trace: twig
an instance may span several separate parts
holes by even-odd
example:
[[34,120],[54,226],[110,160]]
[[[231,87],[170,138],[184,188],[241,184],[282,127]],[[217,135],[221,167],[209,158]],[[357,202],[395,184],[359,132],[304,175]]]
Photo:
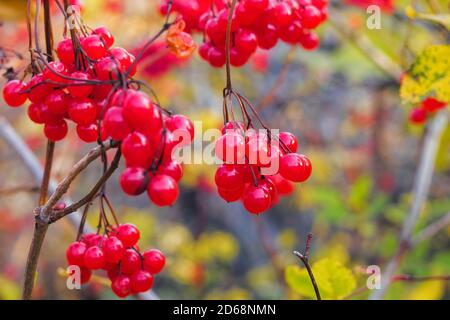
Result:
[[419,234],[415,236],[412,242],[412,246],[415,246],[420,243],[428,239],[433,237],[435,235],[440,231],[449,225],[450,225],[450,212],[445,215],[436,221],[432,223],[422,230]]
[[424,142],[419,165],[415,178],[413,192],[413,201],[410,210],[402,228],[399,245],[395,254],[386,266],[380,289],[374,292],[369,298],[375,300],[382,299],[386,292],[390,284],[390,280],[398,268],[406,252],[411,249],[412,234],[419,218],[420,212],[427,198],[431,183],[437,152],[442,135],[448,121],[448,115],[447,110],[441,110],[435,117],[426,135]]
[[237,2],[237,0],[233,0],[233,1],[229,10],[226,33],[226,48],[225,46],[226,52],[225,51],[226,57],[226,90],[231,91],[232,89],[231,75],[230,58],[230,50],[231,34],[231,30],[232,20],[235,9]]
[[294,251],[293,254],[297,256],[303,263],[305,267],[306,268],[312,284],[317,298],[317,300],[322,300],[319,289],[314,276],[313,273],[311,266],[309,262],[309,255],[313,236],[312,233],[309,233],[307,239],[304,253],[301,253],[297,251]]

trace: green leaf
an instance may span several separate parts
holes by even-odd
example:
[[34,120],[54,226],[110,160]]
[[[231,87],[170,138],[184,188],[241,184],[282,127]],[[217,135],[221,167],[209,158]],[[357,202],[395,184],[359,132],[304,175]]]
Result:
[[450,102],[450,45],[435,45],[427,48],[418,56],[413,64],[403,78],[400,92],[402,99],[406,102],[415,104],[419,103],[427,97],[431,96],[442,102]]
[[[339,261],[325,258],[313,264],[312,269],[321,295],[323,299],[342,299],[353,291],[356,286],[356,280],[351,270],[346,267]],[[297,266],[288,266],[285,271],[285,278],[289,287],[301,295],[310,298],[316,298],[313,287],[306,268],[301,268]]]
[[369,203],[368,201],[373,185],[371,179],[368,175],[361,175],[351,187],[348,199],[349,206],[356,211],[361,211],[365,209]]

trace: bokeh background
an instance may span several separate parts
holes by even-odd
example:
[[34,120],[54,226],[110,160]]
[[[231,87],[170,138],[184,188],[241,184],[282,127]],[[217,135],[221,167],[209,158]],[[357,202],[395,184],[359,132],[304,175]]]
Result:
[[[426,127],[409,124],[408,118],[411,106],[403,104],[399,97],[399,81],[390,65],[375,63],[379,54],[400,70],[406,70],[417,54],[431,44],[446,41],[439,30],[422,23],[413,23],[405,16],[404,9],[411,1],[373,1],[383,5],[382,30],[367,30],[365,9],[370,1],[341,1],[330,11],[330,21],[320,28],[321,48],[314,53],[280,44],[269,52],[260,51],[243,69],[233,69],[234,87],[253,101],[270,127],[294,132],[299,139],[299,150],[311,157],[314,169],[312,177],[307,183],[297,186],[295,193],[265,214],[255,217],[246,212],[240,203],[227,204],[216,195],[213,179],[215,166],[186,165],[179,201],[173,207],[161,209],[151,205],[146,195],[135,198],[128,197],[120,190],[117,173],[106,186],[121,221],[136,223],[142,232],[141,248],[153,247],[161,249],[167,255],[167,267],[155,281],[155,293],[163,299],[309,299],[314,297],[299,260],[292,254],[292,250],[303,250],[307,234],[314,232],[311,261],[322,276],[329,277],[332,288],[323,292],[326,298],[366,299],[370,293],[365,289],[367,265],[384,265],[397,250],[399,233],[412,201],[411,191]],[[151,47],[139,68],[139,78],[153,86],[164,106],[203,122],[203,128],[219,128],[222,123],[222,89],[225,83],[225,70],[212,68],[195,54],[188,60],[177,60],[161,43]],[[19,299],[27,251],[33,230],[32,212],[37,202],[36,183],[15,152],[0,139],[0,299]],[[117,43],[134,52],[161,27],[163,19],[157,12],[158,1],[84,0],[83,20],[91,27],[105,25],[114,33]],[[51,226],[41,255],[35,297],[45,299],[113,299],[106,278],[101,274],[81,290],[68,291],[63,273],[66,247],[76,236],[76,227],[66,219]],[[406,254],[399,273],[420,276],[450,273],[449,227],[423,242]],[[450,128],[446,128],[440,144],[429,197],[421,212],[417,231],[450,212]],[[25,21],[25,1],[0,0],[0,47],[14,49],[27,57],[27,33]],[[386,299],[449,299],[450,285],[444,281],[396,282],[389,289]],[[1,102],[0,115],[8,120],[42,162],[45,154],[45,142],[40,127],[29,122],[24,109],[9,109]],[[57,180],[63,177],[75,162],[92,147],[80,142],[72,130],[69,137],[57,145],[53,177]],[[68,193],[74,200],[83,196],[96,180],[101,167],[99,163],[93,165],[78,178]],[[55,11],[54,23],[55,39],[62,38],[62,16]],[[286,281],[286,268],[294,268],[298,278],[296,285]],[[26,60],[15,59],[10,63],[15,68],[25,67]],[[435,1],[442,8],[448,13],[449,1]],[[427,1],[415,1],[419,7],[428,10]],[[96,209],[94,204],[91,223],[95,225]]]

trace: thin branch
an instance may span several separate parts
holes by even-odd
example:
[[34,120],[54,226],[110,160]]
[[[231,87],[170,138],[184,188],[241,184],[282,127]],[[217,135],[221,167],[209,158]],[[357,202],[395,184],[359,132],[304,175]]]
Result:
[[415,178],[413,190],[413,201],[410,210],[402,228],[399,246],[396,252],[387,265],[384,272],[380,289],[375,291],[369,298],[375,300],[382,299],[386,292],[390,284],[390,280],[400,265],[404,255],[411,249],[412,234],[419,218],[421,210],[428,196],[435,164],[438,149],[442,135],[448,123],[448,115],[447,110],[441,110],[435,117],[426,135],[424,142],[419,165]]
[[412,242],[412,246],[415,246],[424,241],[431,238],[449,225],[450,225],[450,212],[445,215],[436,221],[432,223],[422,230],[419,234],[415,236]]
[[230,58],[230,50],[231,34],[231,30],[232,20],[235,9],[237,2],[237,0],[233,0],[233,1],[229,10],[226,33],[226,52],[225,50],[226,58],[226,90],[231,91],[232,89],[231,75]]
[[313,236],[312,233],[309,233],[307,239],[305,247],[305,251],[302,253],[295,251],[292,253],[295,255],[301,260],[307,270],[309,276],[315,292],[317,300],[322,300],[319,289],[314,276],[311,266],[309,262],[309,255]]

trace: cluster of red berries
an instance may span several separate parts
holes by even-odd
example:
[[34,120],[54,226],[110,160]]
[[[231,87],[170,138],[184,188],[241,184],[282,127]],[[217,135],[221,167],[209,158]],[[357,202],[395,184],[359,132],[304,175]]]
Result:
[[165,264],[165,257],[162,252],[156,249],[147,250],[141,254],[137,245],[140,235],[138,228],[131,224],[121,224],[103,236],[99,234],[86,234],[81,236],[80,240],[70,244],[66,252],[66,256],[68,264],[78,266],[80,270],[81,285],[90,281],[93,270],[104,270],[111,281],[111,287],[114,293],[120,298],[124,298],[129,295],[147,291],[151,289],[154,281],[154,275],[160,272],[163,268]]
[[420,106],[415,108],[411,111],[410,116],[409,118],[412,123],[417,124],[424,124],[429,116],[433,115],[433,114],[442,109],[448,104],[431,97],[429,97],[422,101],[422,102]]
[[[231,21],[231,36],[230,63],[234,66],[239,67],[244,65],[258,48],[265,49],[271,49],[281,40],[291,45],[300,44],[305,50],[315,50],[319,44],[319,37],[312,31],[327,19],[327,8],[328,0],[240,0],[237,4]],[[172,10],[181,14],[186,23],[186,30],[203,32],[204,40],[199,49],[200,56],[214,67],[222,67],[226,61],[225,51],[226,39],[226,32],[229,14],[229,0],[194,0],[190,1],[174,0]],[[163,0],[160,9],[161,13],[166,14],[168,10],[168,0]]]
[[280,196],[285,196],[293,193],[293,182],[304,182],[310,177],[312,170],[311,162],[306,156],[297,153],[298,141],[292,133],[286,132],[281,132],[273,138],[269,130],[258,132],[253,129],[245,130],[243,124],[239,122],[228,122],[222,130],[222,136],[216,141],[215,156],[224,162],[217,170],[215,176],[215,182],[217,186],[219,195],[228,202],[241,200],[245,208],[252,214],[260,214],[278,203]]
[[[62,140],[68,133],[67,119],[73,121],[76,125],[76,131],[80,139],[86,142],[93,142],[99,140],[98,123],[109,106],[108,99],[113,89],[111,81],[116,80],[130,68],[135,60],[134,56],[121,47],[112,47],[114,40],[113,36],[105,27],[100,27],[93,30],[91,34],[78,38],[81,49],[77,50],[73,44],[72,39],[66,38],[59,42],[56,50],[59,61],[47,62],[41,72],[33,76],[27,84],[18,80],[11,81],[5,85],[3,92],[5,101],[12,107],[17,107],[23,104],[28,99],[31,103],[28,108],[28,115],[33,122],[44,125],[44,132],[47,138],[53,141]],[[134,67],[129,72],[128,76],[133,76],[135,72]]]
[[121,176],[120,183],[124,192],[133,196],[139,195],[146,191],[153,203],[159,206],[170,206],[177,200],[179,192],[178,183],[183,175],[183,167],[173,156],[173,152],[180,147],[190,144],[194,137],[194,126],[190,119],[182,115],[164,115],[159,109],[149,98],[146,94],[131,89],[124,91],[120,90],[115,93],[111,100],[116,107],[112,107],[105,113],[104,124],[105,132],[111,135],[113,139],[122,141],[122,151],[127,167]]

